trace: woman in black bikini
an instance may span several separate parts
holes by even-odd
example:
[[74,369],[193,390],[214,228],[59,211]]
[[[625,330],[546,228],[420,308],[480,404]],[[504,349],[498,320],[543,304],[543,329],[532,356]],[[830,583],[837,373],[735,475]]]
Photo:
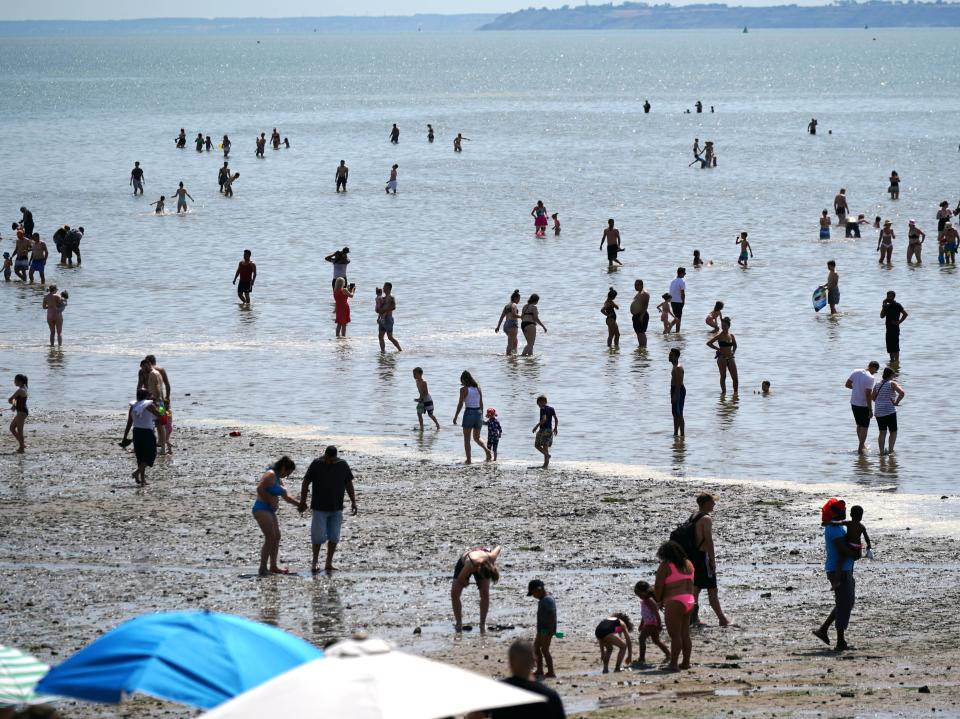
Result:
[[454,569],[453,582],[451,592],[452,606],[455,618],[455,631],[459,634],[462,630],[462,605],[460,599],[463,589],[467,587],[472,575],[477,586],[480,596],[480,633],[485,635],[486,627],[486,617],[489,606],[489,589],[491,581],[495,583],[499,581],[499,572],[496,566],[497,560],[502,550],[499,545],[492,548],[482,547],[474,547],[463,553],[458,560]]
[[730,317],[723,317],[721,324],[721,330],[706,343],[708,347],[715,350],[717,363],[720,374],[720,382],[722,393],[726,394],[726,377],[729,372],[733,385],[733,393],[738,394],[738,373],[734,355],[737,348],[736,338],[730,331],[731,321]]
[[536,339],[536,326],[539,325],[546,334],[547,329],[540,320],[538,310],[539,294],[532,294],[529,299],[527,304],[523,308],[521,314],[521,323],[520,328],[526,341],[526,345],[522,351],[521,356],[533,355],[533,349]]
[[616,289],[610,287],[606,300],[601,308],[601,312],[606,318],[606,324],[608,331],[608,335],[607,344],[608,348],[619,347],[620,333],[617,321],[617,316],[616,311],[620,307],[614,302],[617,295]]

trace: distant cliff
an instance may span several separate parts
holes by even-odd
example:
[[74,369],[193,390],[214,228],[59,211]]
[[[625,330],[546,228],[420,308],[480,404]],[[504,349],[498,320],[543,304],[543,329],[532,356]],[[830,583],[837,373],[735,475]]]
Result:
[[483,26],[481,30],[640,29],[728,28],[738,27],[763,28],[874,27],[960,27],[960,3],[928,2],[886,2],[874,0],[870,2],[841,2],[831,5],[810,7],[793,5],[758,7],[729,6],[722,4],[704,4],[677,6],[628,2],[621,5],[588,5],[555,9],[529,9],[501,15],[492,22]]

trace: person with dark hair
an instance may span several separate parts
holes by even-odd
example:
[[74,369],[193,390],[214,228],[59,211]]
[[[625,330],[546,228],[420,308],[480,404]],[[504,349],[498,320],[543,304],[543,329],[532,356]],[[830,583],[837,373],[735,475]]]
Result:
[[350,251],[349,246],[333,252],[323,259],[333,265],[333,275],[332,286],[335,286],[337,278],[343,278],[347,283],[347,266],[350,262],[349,255]]
[[349,169],[346,165],[344,160],[341,160],[339,165],[336,169],[335,177],[336,191],[338,193],[347,191],[347,184],[349,172]]
[[557,611],[555,599],[545,588],[543,580],[536,579],[529,582],[527,596],[537,598],[538,604],[536,627],[536,638],[534,642],[534,650],[536,662],[536,669],[535,678],[539,680],[546,678],[556,678],[550,646],[557,629]]
[[480,593],[480,634],[486,634],[486,619],[489,607],[489,590],[491,582],[498,583],[500,576],[496,563],[502,551],[502,547],[498,545],[491,548],[481,546],[466,550],[459,558],[454,568],[451,592],[451,599],[455,622],[455,630],[458,634],[463,631],[461,593],[468,585],[472,576]]
[[17,388],[8,401],[14,411],[14,416],[9,425],[9,430],[19,444],[16,453],[25,453],[24,425],[29,412],[27,404],[28,396],[28,379],[26,375],[17,374],[13,382]]
[[252,252],[248,249],[243,251],[243,258],[238,264],[233,280],[233,284],[237,286],[237,294],[241,304],[250,304],[250,294],[253,289],[257,274],[257,269],[256,264],[251,260]]
[[277,516],[280,498],[299,509],[299,502],[289,496],[282,480],[292,474],[296,467],[294,461],[285,454],[262,474],[256,489],[257,498],[253,505],[252,512],[263,534],[264,540],[260,555],[259,576],[268,576],[268,574],[290,574],[289,570],[278,568],[278,555],[281,536]]
[[821,517],[826,551],[825,570],[834,595],[834,607],[820,627],[812,633],[826,644],[830,645],[829,629],[831,625],[835,624],[837,638],[835,650],[839,652],[848,649],[845,634],[855,602],[856,587],[853,572],[856,555],[847,542],[847,531],[843,524],[846,517],[846,504],[843,500],[831,498],[821,509]]
[[730,330],[731,324],[731,318],[727,316],[721,319],[721,327],[719,332],[708,340],[706,344],[709,348],[715,351],[715,358],[720,376],[720,383],[722,394],[726,394],[726,379],[728,372],[732,381],[734,395],[738,394],[738,372],[735,357],[737,346],[736,338]]
[[22,214],[21,225],[27,238],[32,238],[34,227],[34,219],[31,211],[24,206],[20,206],[20,211]]
[[[535,648],[527,640],[517,639],[511,645],[508,652],[508,660],[511,674],[509,678],[502,680],[505,684],[546,697],[546,702],[493,709],[489,713],[490,719],[565,719],[565,713],[561,698],[554,690],[537,681],[531,681],[531,673],[534,666]],[[471,714],[467,719],[476,719],[484,714]]]
[[[692,646],[689,630],[690,626],[689,616],[695,607],[694,586],[693,582],[695,570],[682,548],[676,541],[666,541],[658,548],[657,557],[661,562],[657,570],[654,591],[656,601],[664,608],[665,621],[671,642],[670,651],[670,661],[666,667],[667,671],[678,671],[682,669],[689,669]],[[677,664],[682,652],[683,662]]]
[[[898,431],[897,422],[897,408],[905,395],[904,390],[895,379],[895,371],[890,367],[886,367],[883,372],[882,380],[873,387],[872,394],[875,416],[879,431],[878,442],[880,455],[893,453]],[[885,446],[889,431],[889,443]]]
[[705,319],[705,323],[714,330],[719,331],[721,327],[719,323],[723,318],[722,312],[724,308],[724,303],[721,301],[716,301],[713,310],[706,315]]
[[683,437],[685,432],[685,423],[683,414],[686,392],[684,383],[685,369],[680,362],[680,350],[674,346],[669,352],[668,359],[673,366],[671,372],[670,390],[671,410],[675,437]]
[[462,425],[465,454],[465,464],[471,464],[471,434],[475,442],[485,453],[487,462],[492,461],[492,455],[489,449],[481,438],[481,430],[483,426],[483,399],[482,392],[477,382],[468,371],[463,371],[460,377],[461,386],[457,406],[452,424],[456,425],[462,409],[463,417]]
[[885,342],[887,351],[890,357],[891,365],[899,362],[900,344],[900,326],[909,315],[900,303],[896,301],[896,292],[888,291],[882,305],[880,317],[885,319]]
[[390,142],[393,144],[398,144],[399,140],[400,132],[396,123],[393,123],[389,136]]
[[58,288],[56,284],[52,284],[48,286],[47,291],[42,300],[42,308],[46,310],[46,318],[49,330],[49,345],[53,348],[55,339],[57,340],[58,346],[62,346],[63,308],[65,308],[65,304],[62,294],[58,293]]
[[137,462],[137,469],[131,474],[138,486],[146,485],[145,472],[147,467],[153,467],[157,454],[157,437],[154,430],[160,417],[160,410],[146,389],[139,388],[136,393],[136,400],[129,403],[126,427],[120,444],[123,448],[130,443],[128,438],[132,427],[134,451]]
[[68,265],[72,265],[74,253],[76,256],[78,268],[82,264],[82,260],[80,250],[80,243],[84,236],[85,229],[81,226],[69,230],[64,237],[61,244],[61,262],[66,262]]
[[395,346],[398,352],[402,351],[400,344],[394,337],[393,332],[395,324],[395,320],[393,314],[396,309],[396,299],[392,292],[392,283],[384,282],[382,289],[382,295],[377,299],[378,329],[378,339],[381,353],[385,353],[385,337]]
[[618,253],[622,251],[621,242],[621,238],[619,230],[614,227],[615,222],[612,218],[608,220],[608,226],[603,232],[600,245],[600,249],[602,250],[605,242],[607,245],[607,251],[608,267],[612,269],[615,263],[619,265],[624,264],[618,258]]
[[676,319],[675,326],[675,332],[679,333],[680,329],[683,311],[686,299],[686,284],[685,282],[686,268],[678,267],[676,276],[671,282],[669,288],[671,307],[673,314]]
[[144,176],[144,172],[140,165],[139,161],[136,161],[134,167],[131,171],[130,181],[129,183],[133,188],[133,192],[134,196],[143,194]]
[[702,493],[696,497],[698,511],[691,518],[694,522],[694,549],[689,557],[695,569],[694,584],[694,595],[696,603],[691,619],[691,624],[698,626],[703,624],[699,621],[699,599],[701,590],[707,589],[709,602],[719,621],[719,626],[726,627],[730,624],[721,607],[719,600],[716,573],[716,553],[712,531],[712,512],[715,508],[716,500],[714,496],[708,493]]
[[529,356],[533,354],[534,345],[536,341],[537,328],[538,324],[546,334],[547,329],[540,319],[539,316],[538,304],[540,299],[538,294],[534,293],[529,298],[527,304],[525,304],[521,312],[521,316],[520,329],[524,336],[526,344],[521,353],[521,356]]
[[338,458],[338,449],[332,445],[327,447],[323,457],[314,460],[310,465],[302,481],[300,500],[298,509],[301,513],[307,509],[307,498],[312,488],[311,504],[312,516],[311,528],[312,560],[311,570],[315,575],[318,571],[319,554],[322,544],[327,543],[325,570],[328,574],[334,572],[333,558],[339,542],[343,517],[344,494],[348,494],[351,502],[351,515],[357,515],[358,507],[353,482],[353,475],[348,463]]
[[519,289],[515,289],[511,295],[510,300],[504,307],[502,311],[494,332],[499,332],[502,326],[507,338],[506,354],[516,354],[518,346],[518,337],[519,321],[522,317],[518,306],[521,296]]
[[647,638],[664,652],[666,662],[671,658],[669,650],[660,638],[662,623],[660,616],[660,609],[655,599],[653,588],[645,581],[638,581],[634,587],[634,593],[641,601],[641,621],[639,629],[638,643],[639,651],[638,661],[640,665],[645,665],[646,653],[646,644]]
[[601,314],[605,315],[605,320],[608,332],[607,344],[608,348],[619,347],[620,334],[616,312],[619,308],[615,301],[618,292],[610,286],[606,299],[601,308]]
[[866,442],[871,418],[873,414],[872,407],[872,395],[875,382],[873,375],[881,368],[878,361],[870,361],[866,369],[860,369],[853,372],[845,383],[846,388],[851,390],[851,407],[857,427],[857,433],[859,442],[858,449],[859,454],[866,454]]
[[631,634],[633,630],[633,625],[628,615],[624,613],[616,613],[601,621],[595,629],[595,636],[599,643],[603,674],[609,673],[609,663],[614,647],[618,648],[618,654],[615,666],[614,672],[621,672],[625,653],[627,665],[631,663],[633,650]]
[[650,298],[649,292],[644,289],[644,284],[642,279],[637,279],[634,283],[634,287],[636,294],[630,306],[630,310],[633,328],[637,337],[639,347],[646,347],[647,341],[646,334],[649,323],[649,314],[648,310]]

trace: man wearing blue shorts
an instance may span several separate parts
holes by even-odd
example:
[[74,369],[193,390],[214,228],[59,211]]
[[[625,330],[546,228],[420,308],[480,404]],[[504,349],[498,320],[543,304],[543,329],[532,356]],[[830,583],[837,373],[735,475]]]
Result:
[[313,489],[310,506],[312,511],[311,539],[312,545],[312,572],[317,574],[319,554],[322,544],[327,543],[325,570],[328,574],[334,571],[333,558],[339,541],[343,515],[344,493],[348,494],[351,501],[351,514],[356,515],[358,510],[353,483],[353,476],[348,464],[338,458],[337,447],[328,445],[323,457],[313,461],[309,467],[302,482],[299,509],[302,513],[306,509],[308,493]]

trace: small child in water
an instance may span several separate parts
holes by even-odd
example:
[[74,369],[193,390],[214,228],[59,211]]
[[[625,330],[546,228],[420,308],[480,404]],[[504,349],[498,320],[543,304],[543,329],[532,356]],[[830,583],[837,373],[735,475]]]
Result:
[[151,203],[152,206],[155,206],[155,214],[164,214],[165,196],[161,196],[159,200],[155,203]]
[[419,394],[415,401],[417,402],[416,408],[417,412],[420,430],[422,433],[424,426],[423,416],[425,412],[435,424],[437,430],[439,430],[440,426],[438,421],[434,414],[434,403],[428,389],[428,385],[423,378],[423,369],[416,366],[413,370],[413,376],[415,380],[417,389]]
[[561,231],[560,223],[558,217],[558,212],[551,215],[554,222],[553,229],[555,236],[559,236]]
[[57,308],[58,312],[62,313],[66,309],[69,298],[69,293],[66,291],[61,291],[60,294],[61,301],[57,303]]
[[487,426],[487,446],[493,456],[493,461],[497,460],[498,452],[497,454],[499,440],[502,435],[502,428],[497,418],[497,413],[495,409],[491,407],[486,410],[486,419],[483,423]]
[[759,394],[765,396],[769,395],[771,392],[771,384],[769,380],[764,380],[761,384],[761,388],[759,392],[755,392],[755,394]]
[[635,584],[634,591],[635,595],[641,600],[641,619],[638,643],[639,647],[638,660],[641,665],[645,664],[646,642],[647,638],[663,651],[667,660],[671,657],[669,651],[660,638],[662,627],[659,608],[654,598],[654,592],[648,582],[639,581]]
[[239,172],[235,173],[232,176],[228,173],[224,181],[223,189],[225,197],[232,197],[233,195],[232,186],[233,182],[237,180],[240,176]]
[[843,522],[847,530],[846,538],[848,547],[855,553],[856,559],[860,559],[864,554],[863,548],[865,542],[866,548],[865,556],[869,559],[873,558],[870,540],[866,528],[861,522],[864,510],[861,506],[856,505],[850,508],[850,520]]
[[748,232],[741,232],[738,238],[735,239],[735,243],[740,247],[740,252],[738,260],[738,264],[744,268],[748,267],[748,252],[751,259],[753,257],[752,248],[747,239]]
[[698,268],[704,264],[701,258],[700,250],[695,249],[693,252],[693,264],[694,268]]
[[288,138],[284,138],[283,143],[286,149],[289,149],[290,147],[289,139]]
[[9,252],[3,252],[3,273],[5,281],[10,281],[11,279],[12,267],[13,263]]
[[677,322],[671,308],[671,295],[665,292],[662,296],[663,302],[656,307],[661,313],[661,318],[664,328],[663,333],[668,334],[675,326]]

